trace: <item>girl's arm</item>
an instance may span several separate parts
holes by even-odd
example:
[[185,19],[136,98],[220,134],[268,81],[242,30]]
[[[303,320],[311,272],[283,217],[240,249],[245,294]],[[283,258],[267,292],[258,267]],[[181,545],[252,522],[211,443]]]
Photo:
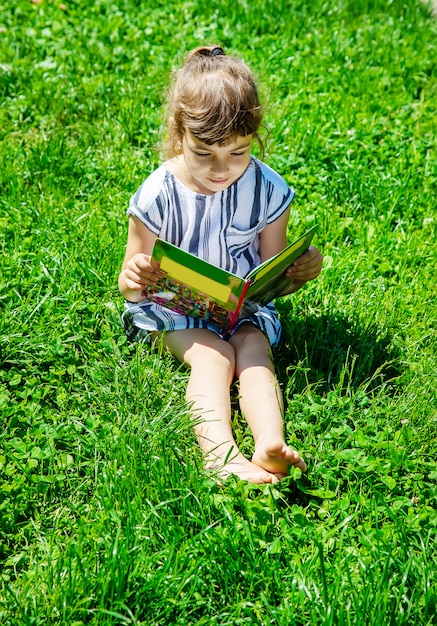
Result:
[[260,249],[261,263],[269,259],[279,253],[288,245],[287,236],[287,228],[290,212],[289,207],[279,218],[265,227],[260,234]]
[[144,299],[144,295],[142,293],[147,286],[155,284],[159,277],[156,267],[152,266],[151,261],[151,256],[156,235],[149,230],[143,223],[133,216],[129,216],[129,223],[128,238],[125,256],[121,272],[118,281],[120,291],[125,299],[131,302],[138,302]]
[[[320,273],[322,267],[323,257],[316,247],[310,246],[308,250],[303,254],[291,265],[287,269],[285,274],[290,280],[290,287],[286,289],[282,295],[286,295],[295,292],[307,282],[316,278]],[[261,263],[282,251],[288,243],[286,235],[289,216],[289,209],[274,222],[266,226],[260,235],[260,249]]]

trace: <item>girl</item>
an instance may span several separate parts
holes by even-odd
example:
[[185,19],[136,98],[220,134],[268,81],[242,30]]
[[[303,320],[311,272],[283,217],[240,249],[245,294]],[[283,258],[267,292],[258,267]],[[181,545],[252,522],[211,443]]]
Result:
[[[285,248],[289,208],[294,193],[279,175],[251,155],[252,141],[261,142],[258,132],[262,118],[258,93],[252,74],[243,62],[227,54],[218,46],[205,46],[188,53],[183,67],[176,75],[171,93],[167,150],[168,160],[147,178],[133,196],[128,210],[129,226],[125,258],[119,278],[119,288],[126,301],[123,323],[130,338],[156,337],[161,334],[164,345],[177,359],[190,367],[190,374],[186,394],[194,420],[195,429],[207,469],[216,469],[223,478],[232,474],[253,483],[275,483],[285,476],[290,465],[306,470],[306,464],[299,454],[285,443],[283,428],[283,402],[272,361],[271,348],[279,343],[281,328],[273,304],[262,307],[249,318],[240,320],[228,335],[223,336],[217,328],[205,321],[177,314],[147,300],[145,289],[158,281],[158,269],[151,264],[152,249],[157,236],[241,276]],[[240,407],[254,437],[254,454],[250,461],[238,450],[231,428],[230,386],[234,378],[238,378]],[[317,248],[311,247],[286,271],[291,283],[286,293],[293,293],[309,280],[316,278],[321,271],[322,257]]]

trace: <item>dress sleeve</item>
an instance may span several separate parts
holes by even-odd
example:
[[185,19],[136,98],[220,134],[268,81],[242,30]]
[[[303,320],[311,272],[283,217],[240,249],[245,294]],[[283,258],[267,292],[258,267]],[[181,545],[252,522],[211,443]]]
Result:
[[165,174],[162,168],[159,168],[146,179],[132,196],[127,211],[127,215],[132,215],[137,218],[155,234],[159,236],[162,226],[164,218],[164,209],[163,186]]
[[291,203],[295,195],[295,192],[280,175],[268,166],[263,163],[263,171],[265,187],[265,191],[267,199],[267,208],[266,223],[272,223],[284,213]]

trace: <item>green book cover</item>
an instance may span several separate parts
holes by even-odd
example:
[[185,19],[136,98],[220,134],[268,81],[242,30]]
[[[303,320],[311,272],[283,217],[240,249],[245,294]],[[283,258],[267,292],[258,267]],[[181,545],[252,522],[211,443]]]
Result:
[[315,225],[307,231],[297,240],[289,245],[283,250],[275,256],[266,261],[250,272],[247,277],[250,282],[240,314],[242,316],[247,316],[251,310],[268,303],[283,293],[289,285],[290,281],[284,274],[287,268],[308,249],[318,227],[319,226]]
[[151,259],[158,263],[162,276],[156,285],[147,289],[147,299],[178,313],[201,318],[219,327],[224,331],[231,329],[240,317],[250,315],[253,311],[281,295],[290,282],[284,276],[285,269],[307,250],[317,228],[315,225],[297,240],[275,256],[263,263],[243,278],[214,265],[159,238],[156,239]]

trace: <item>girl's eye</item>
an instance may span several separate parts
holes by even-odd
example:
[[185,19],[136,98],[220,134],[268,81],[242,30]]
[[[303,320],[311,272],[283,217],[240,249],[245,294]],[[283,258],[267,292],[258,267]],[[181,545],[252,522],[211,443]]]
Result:
[[245,154],[245,151],[241,152],[236,152],[232,153],[232,155],[237,157],[242,156]]
[[195,152],[196,155],[200,157],[208,157],[209,155],[209,153],[205,153]]

